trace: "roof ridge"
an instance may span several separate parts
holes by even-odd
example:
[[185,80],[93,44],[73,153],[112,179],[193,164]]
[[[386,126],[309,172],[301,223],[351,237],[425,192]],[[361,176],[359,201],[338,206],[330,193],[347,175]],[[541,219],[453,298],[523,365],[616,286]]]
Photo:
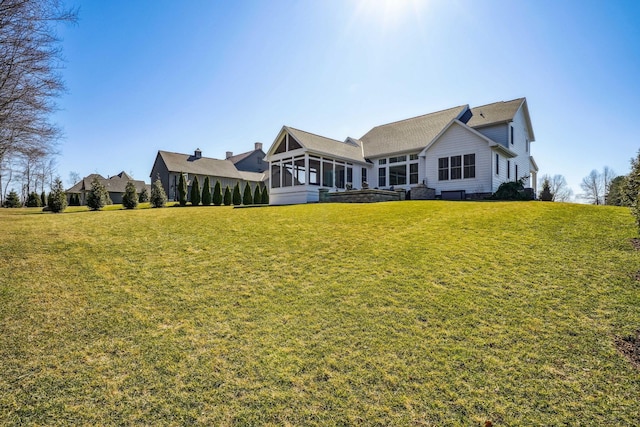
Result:
[[397,124],[403,122],[431,115],[448,111],[457,109],[463,107],[468,106],[468,104],[465,104],[461,105],[432,112],[404,119],[391,122],[376,126],[372,129],[373,131],[373,129],[389,125]]
[[482,105],[473,107],[471,107],[472,111],[474,109],[478,109],[484,107],[491,106],[489,105],[503,104],[510,103],[516,101],[522,101],[526,100],[526,97],[519,97],[521,98],[516,98],[511,100],[505,101],[500,101],[494,102],[487,104]]
[[[188,158],[193,157],[193,154],[181,153],[163,150],[158,150],[159,153],[175,154],[178,155],[185,156]],[[221,161],[227,161],[230,159],[222,159],[211,157],[203,156],[198,159],[205,159]]]
[[310,132],[295,128],[294,128],[290,126],[284,126],[287,128],[292,130],[301,132],[314,136],[345,144],[344,143],[346,142],[335,139],[324,136]]

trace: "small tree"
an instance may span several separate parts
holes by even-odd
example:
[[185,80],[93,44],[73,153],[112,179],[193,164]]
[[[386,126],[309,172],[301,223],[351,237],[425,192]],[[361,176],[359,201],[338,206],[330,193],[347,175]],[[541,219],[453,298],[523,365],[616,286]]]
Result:
[[7,196],[4,203],[4,207],[9,208],[18,208],[22,206],[22,204],[18,195],[16,191],[12,190]]
[[139,195],[138,201],[141,203],[145,203],[149,202],[150,198],[149,197],[149,193],[147,189],[146,184],[145,186],[142,190]]
[[211,195],[210,180],[209,176],[206,176],[204,181],[202,193],[202,204],[205,206],[211,205],[212,199]]
[[151,191],[150,200],[150,204],[152,208],[161,208],[165,206],[167,201],[167,196],[165,192],[160,179],[159,178],[152,184]]
[[636,223],[640,230],[640,151],[639,149],[637,156],[631,160],[631,171],[627,176],[623,191],[622,201],[625,206],[629,206],[632,214],[636,220]]
[[194,207],[199,205],[201,200],[201,196],[199,182],[197,176],[194,176],[192,183],[190,195],[191,203]]
[[42,206],[40,196],[35,192],[31,192],[28,196],[26,204],[27,207],[40,207]]
[[184,173],[180,173],[179,183],[178,184],[178,188],[179,202],[180,206],[186,206],[187,202],[187,183],[185,178]]
[[609,189],[609,191],[605,198],[605,203],[608,205],[620,206],[624,206],[623,201],[624,189],[626,185],[627,176],[618,176],[612,180]]
[[67,201],[65,192],[63,186],[62,182],[58,176],[55,180],[50,192],[48,202],[48,206],[52,213],[57,213],[61,212],[66,209],[67,205]]
[[243,194],[242,203],[245,205],[252,205],[253,203],[253,199],[251,187],[249,182],[246,182]]
[[551,192],[550,187],[550,183],[548,179],[545,179],[542,184],[542,190],[539,196],[540,200],[545,201],[553,201],[553,195]]
[[262,198],[261,200],[262,204],[268,205],[269,203],[269,196],[268,191],[266,187],[265,186],[262,190]]
[[261,194],[260,185],[258,182],[254,191],[253,200],[254,204],[261,204]]
[[239,182],[236,182],[235,186],[234,187],[232,201],[234,206],[241,205],[242,203],[242,195],[241,197]]
[[135,209],[138,204],[138,195],[134,184],[132,181],[128,181],[125,188],[125,192],[122,198],[122,202],[123,206],[127,209]]
[[221,205],[223,201],[223,196],[221,188],[220,180],[216,180],[216,182],[213,193],[213,204],[217,206]]
[[40,196],[41,200],[41,206],[46,206],[47,200],[46,195],[44,191],[43,190]]
[[110,199],[107,191],[104,185],[99,181],[97,177],[94,177],[92,183],[91,188],[87,195],[87,205],[91,210],[96,211],[102,209],[105,205],[109,204]]
[[225,206],[230,206],[232,201],[232,195],[229,186],[226,186],[224,194],[224,199],[223,201]]

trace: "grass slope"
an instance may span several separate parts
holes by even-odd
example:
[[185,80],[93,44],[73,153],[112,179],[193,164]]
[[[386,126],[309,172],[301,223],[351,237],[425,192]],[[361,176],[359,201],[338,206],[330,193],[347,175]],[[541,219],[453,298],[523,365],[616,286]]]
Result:
[[401,202],[366,205],[329,204],[251,209],[181,208],[29,215],[30,210],[0,210],[0,367],[0,424],[291,425],[483,425],[488,419],[495,425],[637,425],[640,421],[640,374],[615,350],[615,338],[630,335],[640,326],[640,284],[631,277],[640,269],[640,256],[628,242],[637,234],[627,209],[546,203]]

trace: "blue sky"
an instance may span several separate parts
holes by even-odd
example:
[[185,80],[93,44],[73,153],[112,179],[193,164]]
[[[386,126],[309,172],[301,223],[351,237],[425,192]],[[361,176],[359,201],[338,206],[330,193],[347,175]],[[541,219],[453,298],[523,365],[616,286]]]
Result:
[[268,148],[284,124],[332,138],[360,137],[374,126],[464,104],[474,106],[527,96],[536,139],[531,148],[542,174],[563,174],[577,194],[580,182],[591,170],[609,166],[619,174],[627,174],[630,160],[640,148],[636,120],[640,92],[640,1],[596,1],[366,0],[174,1],[158,0],[67,0],[67,5],[81,8],[78,26],[59,28],[66,64],[62,72],[69,91],[59,101],[60,110],[55,118],[66,134],[59,147],[58,172],[67,185],[69,173],[113,175],[123,170],[147,182],[157,150],[189,153],[199,147],[206,157],[224,158],[226,150],[238,153],[252,149],[254,142],[263,142]]

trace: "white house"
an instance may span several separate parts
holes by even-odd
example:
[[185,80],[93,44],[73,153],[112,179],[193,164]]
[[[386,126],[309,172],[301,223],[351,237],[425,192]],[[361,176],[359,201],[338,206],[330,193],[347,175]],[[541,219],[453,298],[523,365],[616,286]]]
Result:
[[525,178],[526,184],[536,192],[536,175],[538,168],[531,154],[531,143],[535,140],[526,99],[519,99],[471,108],[465,105],[375,127],[358,139],[349,137],[343,142],[284,126],[267,153],[270,177],[270,204],[288,204],[318,202],[321,187],[333,191],[344,191],[348,187],[361,188],[366,181],[370,188],[387,189],[404,189],[409,192],[418,185],[434,189],[436,197],[449,198],[468,198],[481,197],[495,192],[501,183]]

